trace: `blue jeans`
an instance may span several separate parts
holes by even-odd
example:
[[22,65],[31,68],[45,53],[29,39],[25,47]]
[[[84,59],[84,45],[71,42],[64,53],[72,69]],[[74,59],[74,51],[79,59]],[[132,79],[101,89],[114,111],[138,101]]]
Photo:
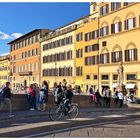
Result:
[[31,96],[29,98],[30,108],[35,108],[35,97]]

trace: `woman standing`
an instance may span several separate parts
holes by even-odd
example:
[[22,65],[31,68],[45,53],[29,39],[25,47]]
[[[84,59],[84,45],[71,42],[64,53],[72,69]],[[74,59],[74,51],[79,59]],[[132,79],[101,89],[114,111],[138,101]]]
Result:
[[40,92],[42,97],[41,98],[42,102],[41,100],[43,107],[42,111],[45,111],[46,110],[46,106],[48,105],[46,105],[48,101],[48,91],[49,91],[48,87],[48,83],[45,81],[42,82],[42,88],[41,86]]

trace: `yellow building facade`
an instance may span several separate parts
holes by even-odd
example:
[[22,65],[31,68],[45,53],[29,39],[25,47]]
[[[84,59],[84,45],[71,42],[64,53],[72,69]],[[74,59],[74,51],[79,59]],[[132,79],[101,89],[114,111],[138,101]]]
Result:
[[[139,46],[140,42],[139,38],[140,28],[140,12],[139,14],[140,3],[131,3],[126,2],[122,3],[100,3],[99,8],[100,6],[100,12],[99,21],[100,31],[99,44],[100,48],[99,52],[100,56],[99,75],[99,82],[100,90],[101,92],[104,87],[110,87],[113,93],[116,87],[117,77],[117,70],[119,66],[119,62],[121,61],[123,65],[124,69],[124,84],[126,85],[126,89],[131,92],[133,92],[136,96],[140,97],[140,50]],[[105,7],[107,8],[102,8]]]
[[42,37],[41,48],[41,81],[45,81],[44,80],[48,81],[50,87],[51,89],[56,81],[58,83],[61,82],[65,79],[66,79],[67,83],[73,85],[75,85],[75,78],[76,80],[75,71],[75,54],[74,50],[75,46],[74,37],[74,30],[76,30],[76,25],[69,25],[55,30],[55,32],[51,32],[48,34],[43,38]]
[[0,59],[0,87],[4,85],[6,85],[4,84],[8,81],[10,81],[9,77],[10,79],[9,75],[10,69],[9,70],[10,62],[10,56],[8,55],[3,55],[5,56],[1,56]]
[[97,89],[98,87],[98,65],[99,61],[98,56],[99,49],[98,38],[99,33],[98,32],[98,20],[96,16],[94,20],[94,18],[89,16],[89,21],[77,27],[77,29],[75,33],[76,35],[76,41],[75,45],[76,49],[76,85],[80,86],[84,92],[88,91],[91,86],[93,85],[94,89]]

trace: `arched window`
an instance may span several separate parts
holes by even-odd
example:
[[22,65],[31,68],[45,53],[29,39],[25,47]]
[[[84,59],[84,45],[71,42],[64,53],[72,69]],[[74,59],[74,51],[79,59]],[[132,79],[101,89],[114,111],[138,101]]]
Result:
[[126,46],[125,55],[125,61],[137,61],[138,57],[138,51],[136,47],[135,43],[131,42],[127,44],[129,45]]
[[107,22],[103,22],[101,25],[100,32],[100,36],[105,36],[109,34],[109,27]]
[[134,13],[133,12],[129,12],[126,16],[125,18],[126,20],[124,22],[124,29],[126,30],[130,30],[136,27],[136,18]]
[[115,45],[115,47],[114,47],[112,52],[111,55],[111,59],[112,63],[114,63],[122,61],[122,50],[120,46],[119,45]]
[[110,55],[109,54],[108,48],[107,50],[106,48],[102,50],[100,56],[100,64],[108,64],[110,60],[109,59]]
[[137,48],[133,48],[135,49],[131,49],[125,50],[125,61],[137,61]]

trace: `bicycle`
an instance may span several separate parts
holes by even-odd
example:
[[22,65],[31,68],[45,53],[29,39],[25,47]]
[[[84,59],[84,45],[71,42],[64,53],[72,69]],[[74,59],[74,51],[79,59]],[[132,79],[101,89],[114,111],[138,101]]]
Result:
[[59,104],[55,104],[51,109],[50,107],[49,116],[52,121],[57,121],[58,120],[63,116],[67,116],[71,119],[73,119],[77,118],[77,117],[79,113],[79,109],[77,104],[73,103],[70,105],[70,109],[68,112],[68,110],[64,103],[65,99],[63,99],[63,101],[58,105]]

